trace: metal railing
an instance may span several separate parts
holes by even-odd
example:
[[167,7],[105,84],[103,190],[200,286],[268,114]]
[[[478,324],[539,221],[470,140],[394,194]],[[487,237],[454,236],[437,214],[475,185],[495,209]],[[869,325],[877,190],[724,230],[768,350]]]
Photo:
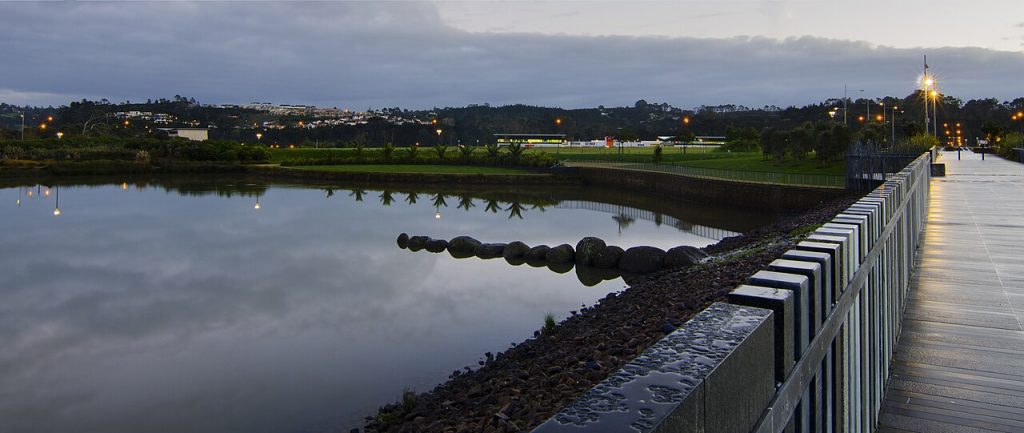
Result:
[[[793,260],[815,251],[829,251],[834,264],[831,275],[839,275],[829,289],[813,293],[808,289],[811,311],[823,313],[818,320],[793,321],[809,337],[790,372],[779,386],[772,402],[753,431],[759,433],[781,433],[794,423],[797,432],[872,432],[877,423],[893,354],[900,329],[915,256],[927,217],[931,154],[924,154],[809,237],[809,242],[799,243]],[[751,283],[779,287],[781,280],[777,272],[773,276],[753,277]],[[775,270],[793,277],[798,272],[790,261],[785,264],[773,263]]]
[[871,433],[877,424],[902,320],[915,259],[928,213],[931,154],[926,152],[789,250],[728,295],[728,303],[714,303],[540,426],[534,433],[564,433],[587,431],[637,431],[644,433],[671,431],[709,431],[735,433]]
[[720,180],[749,183],[783,185],[839,189],[845,187],[846,182],[843,176],[773,172],[749,171],[684,166],[669,164],[571,160],[564,160],[561,165],[568,167],[581,168],[596,168],[663,173],[688,177]]

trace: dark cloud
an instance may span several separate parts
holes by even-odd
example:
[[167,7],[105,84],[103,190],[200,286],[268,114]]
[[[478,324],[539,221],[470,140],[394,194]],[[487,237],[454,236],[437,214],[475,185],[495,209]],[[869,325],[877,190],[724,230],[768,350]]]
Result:
[[[573,106],[622,105],[641,99],[669,102],[683,107],[719,103],[795,105],[841,95],[843,82],[874,95],[911,93],[925,50],[878,47],[864,43],[808,37],[781,40],[755,37],[716,39],[648,37],[596,37],[553,35],[469,33],[443,26],[434,5],[417,3],[361,3],[339,2],[291,3],[240,2],[216,3],[98,3],[86,2],[34,3],[8,2],[0,5],[0,56],[10,60],[0,72],[0,99],[55,103],[82,96],[117,100],[186,95],[207,102],[246,102],[254,100],[356,108],[389,106],[424,107],[487,102]],[[946,92],[965,98],[993,96],[1006,99],[1024,94],[1024,87],[1005,80],[1024,68],[1024,54],[973,48],[929,48],[926,53]]]

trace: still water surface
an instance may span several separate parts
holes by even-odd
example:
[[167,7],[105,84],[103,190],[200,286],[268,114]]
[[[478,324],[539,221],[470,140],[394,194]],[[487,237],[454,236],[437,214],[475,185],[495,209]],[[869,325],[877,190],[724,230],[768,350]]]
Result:
[[394,240],[401,231],[446,239],[466,234],[487,242],[525,241],[528,245],[574,243],[584,236],[597,236],[620,246],[708,245],[718,237],[767,223],[770,215],[578,189],[512,191],[428,191],[333,188],[255,184],[237,180],[187,181],[178,180],[152,182],[0,187],[0,424],[4,432],[191,432],[299,432],[348,431],[380,405],[395,400],[405,388],[426,391],[463,366],[474,366],[484,352],[497,352],[532,335],[548,312],[560,318],[625,286],[618,278],[586,287],[572,270],[561,275],[544,267],[512,266],[503,260],[455,259],[447,255],[398,249]]

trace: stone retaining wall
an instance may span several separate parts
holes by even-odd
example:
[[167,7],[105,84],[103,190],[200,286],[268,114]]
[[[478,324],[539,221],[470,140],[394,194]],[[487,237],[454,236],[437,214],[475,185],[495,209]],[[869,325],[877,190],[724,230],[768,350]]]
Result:
[[580,167],[579,174],[585,183],[595,185],[636,189],[658,194],[673,198],[702,202],[719,203],[775,211],[791,211],[807,209],[819,204],[847,194],[846,190],[831,188],[819,188],[770,184],[762,184],[689,177],[665,173],[586,167]]

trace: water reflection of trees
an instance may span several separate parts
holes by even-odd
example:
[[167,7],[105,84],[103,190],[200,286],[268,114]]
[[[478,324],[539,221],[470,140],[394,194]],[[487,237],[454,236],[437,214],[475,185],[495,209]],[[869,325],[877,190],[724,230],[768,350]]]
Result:
[[471,208],[475,207],[475,204],[473,202],[473,197],[470,195],[464,194],[459,196],[459,202],[458,207],[467,211],[470,211]]
[[615,220],[618,226],[618,230],[621,235],[622,231],[630,226],[636,221],[633,217],[625,215],[616,215],[611,218]]
[[[491,195],[487,193],[448,193],[435,191],[426,193],[430,198],[431,205],[438,210],[453,206],[468,212],[477,207],[477,201],[483,202],[483,211],[496,214],[501,213],[507,214],[508,219],[524,219],[524,215],[532,211],[545,212],[548,208],[559,204],[560,200],[539,195],[518,197],[513,194],[504,193]],[[418,204],[423,192],[412,190],[401,190],[383,189],[379,191],[378,198],[381,205],[388,206],[395,204],[397,195],[404,196],[403,201],[410,206]],[[363,202],[366,195],[374,191],[362,188],[351,189],[348,195],[356,202]],[[332,198],[334,194],[334,188],[323,187],[326,198]]]
[[[376,195],[381,206],[391,206],[402,200],[407,205],[418,205],[420,198],[430,197],[432,205],[440,212],[445,208],[460,209],[467,212],[476,211],[505,215],[509,219],[525,219],[532,214],[541,213],[552,207],[576,208],[611,213],[620,233],[635,224],[638,219],[650,220],[659,225],[667,224],[682,231],[697,233],[696,229],[719,226],[713,221],[702,221],[709,218],[719,219],[719,214],[705,212],[691,204],[678,205],[660,200],[641,201],[634,195],[616,195],[588,189],[557,187],[535,187],[518,189],[496,186],[461,185],[425,186],[394,184],[386,187],[327,185],[318,186],[328,200],[338,200],[340,196],[357,203],[365,202],[369,196]],[[70,186],[101,186],[118,185],[125,189],[132,187],[136,189],[154,188],[183,196],[256,197],[266,196],[271,184],[263,180],[234,176],[167,176],[105,176],[80,179],[40,178],[29,181],[13,179],[0,182],[0,187],[25,187],[43,184]],[[676,209],[684,215],[693,214],[694,221],[678,219],[675,213],[662,214],[662,208],[669,210]],[[283,184],[274,187],[306,189],[310,186]],[[626,205],[632,200],[638,205]],[[699,227],[694,224],[706,224]]]

